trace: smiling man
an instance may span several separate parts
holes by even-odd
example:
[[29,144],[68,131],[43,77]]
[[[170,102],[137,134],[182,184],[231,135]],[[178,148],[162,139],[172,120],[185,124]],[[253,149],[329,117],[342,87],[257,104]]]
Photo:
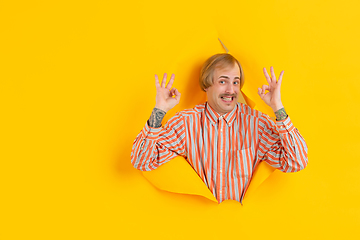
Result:
[[178,90],[172,87],[175,78],[173,74],[166,86],[167,75],[165,73],[161,85],[157,76],[155,74],[156,96],[156,104],[149,119],[143,129],[134,141],[131,157],[131,161],[134,167],[143,171],[153,170],[177,156],[182,156],[188,161],[220,203],[225,200],[230,199],[241,202],[249,185],[254,169],[262,160],[284,172],[295,172],[307,167],[307,146],[305,141],[298,131],[293,125],[283,106],[280,93],[283,71],[282,71],[277,81],[273,68],[270,68],[271,78],[264,67],[263,69],[268,85],[264,85],[258,89],[258,93],[262,100],[273,109],[276,116],[276,122],[272,121],[268,116],[237,101],[243,81],[243,72],[240,64],[231,54],[216,54],[208,59],[202,67],[199,81],[201,89],[207,93],[207,102],[186,110],[179,112],[162,127],[162,120],[166,113],[179,103],[181,94]]

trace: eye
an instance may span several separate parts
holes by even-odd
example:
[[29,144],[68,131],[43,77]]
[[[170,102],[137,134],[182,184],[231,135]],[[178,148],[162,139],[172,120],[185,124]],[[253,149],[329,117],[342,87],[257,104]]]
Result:
[[239,81],[235,81],[234,84],[234,85],[238,85],[240,82]]
[[220,84],[224,84],[226,82],[222,80],[219,81]]

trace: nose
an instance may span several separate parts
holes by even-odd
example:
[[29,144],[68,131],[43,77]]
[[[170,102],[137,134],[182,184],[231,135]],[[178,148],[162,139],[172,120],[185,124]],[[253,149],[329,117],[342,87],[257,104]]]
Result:
[[235,86],[234,86],[231,84],[227,84],[226,91],[226,93],[230,94],[234,94],[235,92]]

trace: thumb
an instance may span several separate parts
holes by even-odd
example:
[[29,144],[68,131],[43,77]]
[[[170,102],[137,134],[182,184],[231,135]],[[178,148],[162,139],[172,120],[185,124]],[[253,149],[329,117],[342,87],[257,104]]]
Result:
[[258,95],[259,95],[262,100],[264,95],[262,92],[262,89],[260,88],[258,88]]
[[181,94],[176,88],[175,90],[175,98],[179,103],[180,100]]

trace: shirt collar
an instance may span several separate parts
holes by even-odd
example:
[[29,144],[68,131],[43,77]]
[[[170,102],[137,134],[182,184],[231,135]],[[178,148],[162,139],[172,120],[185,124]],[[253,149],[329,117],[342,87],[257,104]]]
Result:
[[[207,101],[206,103],[205,110],[205,114],[208,119],[214,124],[216,124],[217,123],[219,118],[221,117],[220,114],[213,110],[208,103]],[[226,122],[229,126],[232,125],[232,124],[236,117],[237,113],[239,109],[238,103],[237,103],[232,111],[229,112],[222,116]]]

